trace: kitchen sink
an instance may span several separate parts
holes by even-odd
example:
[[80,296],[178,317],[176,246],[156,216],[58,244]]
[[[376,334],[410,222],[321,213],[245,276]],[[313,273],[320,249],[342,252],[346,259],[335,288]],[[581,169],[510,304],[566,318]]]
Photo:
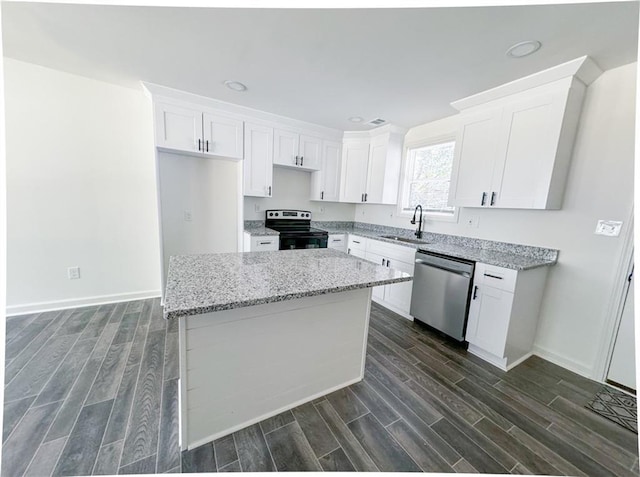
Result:
[[427,244],[428,242],[421,240],[402,237],[390,235],[386,236],[381,236],[381,239],[382,238],[403,242],[415,244]]

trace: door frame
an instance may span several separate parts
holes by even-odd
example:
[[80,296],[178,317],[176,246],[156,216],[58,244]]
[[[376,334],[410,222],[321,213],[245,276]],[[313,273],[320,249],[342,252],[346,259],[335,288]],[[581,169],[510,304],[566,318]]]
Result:
[[[598,353],[592,376],[594,380],[605,383],[612,357],[618,330],[623,312],[626,296],[628,278],[633,269],[634,261],[634,207],[632,206],[627,223],[626,230],[623,234],[623,240],[622,251],[616,269],[615,278],[610,297]],[[630,289],[629,293],[634,293],[634,289]]]

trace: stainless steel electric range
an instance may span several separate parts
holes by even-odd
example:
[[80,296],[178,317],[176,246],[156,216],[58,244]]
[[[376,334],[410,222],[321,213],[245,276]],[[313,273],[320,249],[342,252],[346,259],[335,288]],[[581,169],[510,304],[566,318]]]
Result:
[[321,248],[327,248],[328,240],[328,232],[311,227],[311,212],[298,210],[267,210],[265,213],[265,227],[270,228],[279,232],[279,250],[298,249]]

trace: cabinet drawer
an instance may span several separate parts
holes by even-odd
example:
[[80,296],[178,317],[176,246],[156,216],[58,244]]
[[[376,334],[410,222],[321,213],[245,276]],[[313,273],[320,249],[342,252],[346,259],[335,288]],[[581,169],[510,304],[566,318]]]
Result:
[[338,234],[336,235],[329,235],[328,240],[328,248],[339,250],[345,253],[347,246],[347,242],[345,234]]
[[349,249],[355,250],[359,250],[363,252],[366,250],[367,243],[367,239],[366,238],[355,235],[349,235],[348,245]]
[[475,271],[475,283],[488,286],[509,292],[514,292],[517,278],[517,272],[518,271],[481,263],[477,263]]
[[416,250],[413,248],[389,243],[373,239],[369,239],[367,247],[367,250],[391,260],[398,260],[407,263],[412,264],[414,261]]
[[275,251],[279,250],[279,236],[263,236],[261,237],[252,237],[251,245],[251,251]]

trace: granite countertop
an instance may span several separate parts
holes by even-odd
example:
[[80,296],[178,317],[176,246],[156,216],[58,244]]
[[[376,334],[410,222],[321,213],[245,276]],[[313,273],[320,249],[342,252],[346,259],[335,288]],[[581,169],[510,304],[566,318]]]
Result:
[[407,273],[374,264],[332,249],[311,249],[307,250],[286,250],[280,251],[172,256],[170,260],[164,306],[164,316],[168,319],[311,296],[345,291],[413,280]]
[[[387,234],[412,239],[416,238],[413,230],[365,223],[343,222],[312,222],[312,226],[326,231],[330,234],[355,234],[360,236],[415,249],[420,249],[464,259],[517,270],[523,270],[553,265],[557,262],[558,250],[545,248],[458,236],[425,232],[422,239],[422,243],[417,244],[384,238]],[[256,226],[260,225],[259,221],[247,222],[245,231],[257,229]]]
[[278,231],[268,228],[264,227],[264,225],[253,225],[247,226],[246,224],[243,231],[247,233],[252,236],[275,236],[280,235]]

